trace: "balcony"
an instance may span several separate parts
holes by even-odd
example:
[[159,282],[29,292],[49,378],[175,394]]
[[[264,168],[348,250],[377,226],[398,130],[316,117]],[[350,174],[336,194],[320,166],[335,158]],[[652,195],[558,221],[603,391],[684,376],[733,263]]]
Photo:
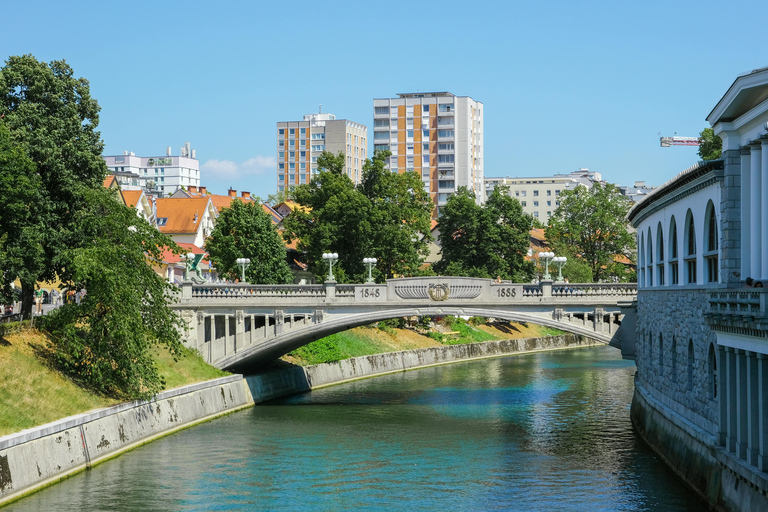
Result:
[[746,288],[748,289],[714,290],[709,292],[709,309],[705,314],[706,320],[714,330],[726,330],[730,332],[746,329],[753,330],[768,331],[768,289]]
[[438,129],[453,129],[455,125],[453,117],[443,117],[442,116],[438,118],[438,122],[437,125]]

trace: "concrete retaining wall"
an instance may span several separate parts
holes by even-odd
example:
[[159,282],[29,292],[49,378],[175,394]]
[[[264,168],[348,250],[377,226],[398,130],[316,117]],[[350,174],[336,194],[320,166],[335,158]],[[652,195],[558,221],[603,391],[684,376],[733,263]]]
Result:
[[252,405],[253,399],[241,375],[233,375],[211,381],[191,385],[161,393],[151,402],[137,401],[74,416],[49,424],[0,438],[0,506],[20,497],[158,437],[208,419]]
[[434,347],[351,358],[337,362],[304,367],[295,367],[265,374],[246,377],[252,395],[256,403],[333,384],[416,368],[467,360],[501,356],[529,352],[598,345],[604,344],[578,336],[569,334],[565,335],[515,340],[490,341],[480,343]]
[[658,400],[637,379],[630,413],[632,422],[638,432],[657,454],[715,511],[765,512],[768,508],[768,476],[747,465],[735,458],[718,446],[713,436],[678,414]]

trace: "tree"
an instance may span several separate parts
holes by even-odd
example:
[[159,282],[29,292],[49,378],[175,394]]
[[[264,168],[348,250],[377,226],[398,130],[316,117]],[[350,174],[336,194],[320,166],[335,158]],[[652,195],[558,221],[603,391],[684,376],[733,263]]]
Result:
[[228,275],[231,279],[241,279],[241,267],[235,262],[239,258],[249,258],[251,262],[245,273],[247,282],[261,284],[282,284],[292,282],[293,275],[286,261],[286,249],[268,214],[255,202],[244,203],[236,199],[226,208],[221,210],[215,227],[205,244],[211,262],[219,273]]
[[578,186],[574,190],[562,192],[559,198],[560,203],[550,219],[546,234],[547,241],[556,254],[579,256],[590,266],[592,282],[598,282],[611,278],[624,278],[623,273],[618,271],[614,256],[620,254],[632,258],[635,250],[635,239],[628,231],[627,213],[630,207],[630,202],[614,185],[595,183],[592,187]]
[[465,187],[461,187],[456,195],[451,196],[442,211],[439,221],[441,252],[441,259],[434,267],[439,274],[493,278],[497,277],[518,282],[528,281],[533,273],[533,264],[525,259],[530,243],[531,217],[523,213],[521,203],[509,196],[507,187],[496,187],[484,205],[476,205],[474,193]]
[[12,145],[21,148],[35,165],[39,183],[29,204],[31,220],[38,227],[37,242],[43,250],[31,254],[22,271],[16,273],[22,284],[22,311],[26,316],[31,313],[33,292],[36,282],[63,276],[69,266],[62,254],[67,248],[79,245],[78,235],[73,229],[74,213],[85,207],[87,192],[100,187],[106,174],[106,165],[102,158],[103,144],[97,131],[99,106],[95,99],[91,98],[87,79],[74,77],[72,69],[63,61],[54,61],[49,64],[40,62],[30,55],[10,57],[0,72],[0,116],[9,130]]
[[100,393],[124,399],[149,399],[166,385],[158,373],[149,348],[160,345],[167,347],[173,355],[179,355],[182,346],[179,332],[180,320],[166,303],[173,299],[177,289],[157,274],[148,262],[162,260],[162,250],[169,247],[181,251],[173,241],[116,200],[114,192],[100,187],[85,193],[86,205],[72,213],[72,222],[86,243],[74,248],[64,248],[61,255],[68,263],[67,278],[63,284],[74,290],[87,290],[80,304],[66,304],[42,318],[55,344],[55,360],[60,368],[82,384]]
[[699,135],[699,144],[698,155],[704,160],[712,160],[720,158],[722,153],[722,140],[719,136],[715,135],[713,128],[705,128]]

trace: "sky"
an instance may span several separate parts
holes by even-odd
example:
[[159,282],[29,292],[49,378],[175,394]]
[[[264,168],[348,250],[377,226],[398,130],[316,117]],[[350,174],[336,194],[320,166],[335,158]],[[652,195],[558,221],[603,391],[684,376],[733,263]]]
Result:
[[41,61],[66,60],[76,76],[86,78],[101,108],[99,127],[107,156],[129,150],[140,156],[163,156],[168,145],[176,156],[188,140],[201,163],[201,184],[222,195],[229,187],[265,198],[276,191],[276,122],[297,120],[317,110],[367,125],[372,140],[373,98],[397,97],[397,93],[446,91],[484,103],[484,160],[486,177],[549,176],[585,168],[602,173],[605,180],[627,186],[639,181],[658,186],[699,160],[695,147],[660,148],[659,136],[697,136],[707,125],[705,118],[738,76],[768,65],[764,42],[763,1],[606,1],[552,0],[548,2],[515,1],[366,2],[326,1],[259,2],[247,1],[25,1],[0,0],[0,62],[12,55],[31,54]]

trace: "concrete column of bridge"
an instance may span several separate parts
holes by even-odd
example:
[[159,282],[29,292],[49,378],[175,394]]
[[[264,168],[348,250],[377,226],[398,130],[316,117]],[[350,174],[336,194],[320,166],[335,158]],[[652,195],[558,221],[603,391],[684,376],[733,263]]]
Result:
[[746,460],[753,466],[757,466],[757,460],[759,449],[759,395],[757,387],[758,377],[757,359],[755,352],[747,351],[745,355],[746,359],[747,375],[747,415],[748,419],[747,430],[747,435],[748,443]]
[[751,189],[750,185],[751,181],[750,151],[749,146],[741,147],[740,154],[740,174],[741,214],[741,267],[740,271],[742,280],[753,275],[750,259],[751,255],[751,222],[752,214],[750,205],[751,193]]
[[245,345],[245,316],[243,310],[237,310],[235,315],[236,319],[235,326],[234,341],[233,352],[235,352],[239,349],[242,349]]
[[737,415],[736,406],[737,401],[736,378],[736,355],[734,349],[730,347],[726,347],[726,363],[725,367],[727,384],[726,389],[726,405],[727,411],[726,434],[726,442],[727,450],[731,452],[736,452]]
[[728,422],[727,407],[728,402],[727,398],[728,394],[727,377],[726,350],[723,346],[718,346],[718,363],[720,370],[718,373],[718,389],[720,390],[718,398],[719,405],[718,430],[717,435],[719,446],[726,446],[727,420]]
[[333,302],[335,299],[335,293],[336,281],[327,281],[324,283],[325,293],[325,302]]
[[540,282],[542,293],[542,297],[551,297],[552,295],[552,287],[553,281],[551,280],[542,280]]
[[235,333],[232,327],[232,315],[225,315],[225,355],[229,355],[235,353]]
[[736,444],[736,453],[739,458],[746,459],[748,443],[747,389],[746,358],[744,350],[735,349],[736,365],[737,387],[736,394],[737,400],[736,417],[737,421]]
[[751,277],[758,279],[762,278],[761,273],[761,267],[762,263],[760,255],[760,250],[762,246],[762,216],[760,196],[762,188],[762,181],[761,177],[762,165],[762,153],[760,144],[751,144],[750,167],[751,171],[750,176],[750,213],[751,217],[750,230],[750,238],[751,242],[750,255],[751,269],[753,274]]
[[759,440],[758,445],[758,456],[757,467],[764,472],[768,472],[768,355],[762,354],[757,354],[757,370],[758,384],[757,388],[758,394],[758,408],[759,412],[758,431]]

